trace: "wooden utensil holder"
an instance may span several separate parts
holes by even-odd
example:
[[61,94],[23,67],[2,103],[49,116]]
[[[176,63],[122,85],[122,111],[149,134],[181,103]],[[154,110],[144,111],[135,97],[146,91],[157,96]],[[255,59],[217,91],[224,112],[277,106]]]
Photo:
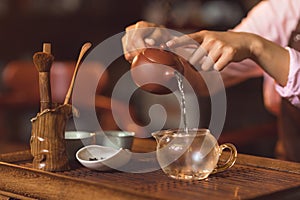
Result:
[[33,161],[33,168],[39,169],[47,171],[62,171],[70,169],[68,160],[66,152],[66,144],[64,139],[65,129],[66,124],[68,120],[72,113],[72,106],[68,104],[64,104],[56,107],[52,109],[47,109],[37,114],[35,118],[31,119],[32,125],[32,131],[30,143],[31,149],[31,153],[34,158]]

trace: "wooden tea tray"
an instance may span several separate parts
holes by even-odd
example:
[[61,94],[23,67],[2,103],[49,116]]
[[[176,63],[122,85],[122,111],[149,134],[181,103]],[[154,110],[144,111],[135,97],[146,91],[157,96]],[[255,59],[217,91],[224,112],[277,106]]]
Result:
[[[101,172],[93,171],[83,167],[77,163],[73,163],[73,169],[69,171],[52,173],[38,170],[32,168],[31,160],[32,158],[29,151],[4,154],[0,155],[0,189],[0,199],[9,199],[10,197],[22,199],[128,199],[132,200],[153,199],[170,199],[174,200],[179,199],[247,199],[300,199],[300,163],[296,163],[254,156],[239,154],[236,164],[230,169],[222,173],[211,175],[208,179],[200,181],[180,181],[169,178],[160,170],[147,173],[128,173],[115,171],[111,172]],[[148,139],[135,139],[133,151],[148,152],[155,149],[155,141]]]

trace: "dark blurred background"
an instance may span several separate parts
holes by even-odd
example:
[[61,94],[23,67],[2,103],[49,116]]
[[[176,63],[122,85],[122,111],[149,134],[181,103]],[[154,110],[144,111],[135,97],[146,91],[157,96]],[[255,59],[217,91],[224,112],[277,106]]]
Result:
[[[32,62],[32,55],[36,52],[42,50],[42,43],[49,41],[52,45],[52,53],[55,57],[55,61],[76,61],[81,45],[88,40],[95,46],[114,34],[124,31],[126,26],[130,25],[140,20],[145,20],[157,23],[182,32],[189,32],[203,29],[226,30],[235,26],[259,0],[188,0],[184,1],[176,0],[129,0],[123,1],[115,0],[0,0],[0,68],[2,72],[9,63],[16,61],[25,61]],[[222,142],[232,142],[236,144],[240,152],[273,157],[274,147],[276,140],[276,118],[265,110],[262,98],[262,78],[254,78],[227,89],[227,115]],[[30,135],[30,120],[38,110],[38,104],[30,105],[24,105],[17,107],[8,104],[6,100],[1,106],[0,143],[12,142],[21,143],[28,143]],[[103,96],[110,97],[114,84],[122,74],[129,70],[130,66],[123,58],[119,58],[108,69],[108,80],[101,92]],[[5,74],[1,73],[1,99],[11,90],[2,80]],[[133,105],[134,109],[139,110],[136,114],[137,121],[143,122],[145,113],[141,112],[140,104]],[[204,98],[200,100],[203,104],[201,109],[205,110],[210,99]],[[136,96],[145,100],[144,94],[141,90]],[[209,117],[204,116],[202,122],[204,127]],[[29,76],[25,71],[24,77]],[[118,128],[108,126],[107,128]]]
[[188,31],[206,28],[222,30],[232,27],[237,24],[240,20],[253,5],[259,1],[255,0],[190,0],[186,1],[172,0],[167,1],[159,0],[129,0],[125,1],[109,0],[54,0],[50,1],[44,0],[0,0],[1,49],[0,60],[5,61],[19,59],[30,58],[35,51],[41,48],[41,43],[45,41],[50,41],[53,45],[53,49],[55,57],[60,60],[73,59],[77,56],[78,50],[82,43],[88,40],[95,44],[99,43],[109,37],[124,30],[125,27],[142,19],[166,25],[171,28]]

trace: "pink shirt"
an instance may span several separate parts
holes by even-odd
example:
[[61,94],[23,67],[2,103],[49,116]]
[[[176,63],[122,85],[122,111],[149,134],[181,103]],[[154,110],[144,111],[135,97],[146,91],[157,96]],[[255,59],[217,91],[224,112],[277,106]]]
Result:
[[290,56],[290,68],[287,85],[282,87],[275,83],[273,79],[265,73],[251,60],[245,60],[240,63],[232,63],[229,65],[221,72],[223,77],[225,86],[229,86],[240,82],[248,78],[264,76],[264,96],[266,107],[276,112],[279,105],[280,99],[279,95],[288,99],[291,103],[300,108],[300,52],[287,47],[291,32],[295,29],[300,17],[300,0],[270,0],[266,1],[262,1],[249,12],[247,17],[243,19],[239,25],[233,29],[233,31],[248,32],[255,33],[284,47],[288,48]]

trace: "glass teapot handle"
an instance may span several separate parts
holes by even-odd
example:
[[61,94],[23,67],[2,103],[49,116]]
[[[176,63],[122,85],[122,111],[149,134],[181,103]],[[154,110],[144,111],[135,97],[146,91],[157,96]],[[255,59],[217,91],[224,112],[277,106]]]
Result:
[[227,143],[223,144],[222,144],[219,146],[220,150],[220,155],[222,154],[224,149],[229,149],[230,151],[230,155],[226,162],[224,164],[220,165],[219,165],[212,171],[212,175],[213,174],[224,171],[232,167],[234,164],[236,160],[237,156],[237,152],[236,148],[233,144]]

